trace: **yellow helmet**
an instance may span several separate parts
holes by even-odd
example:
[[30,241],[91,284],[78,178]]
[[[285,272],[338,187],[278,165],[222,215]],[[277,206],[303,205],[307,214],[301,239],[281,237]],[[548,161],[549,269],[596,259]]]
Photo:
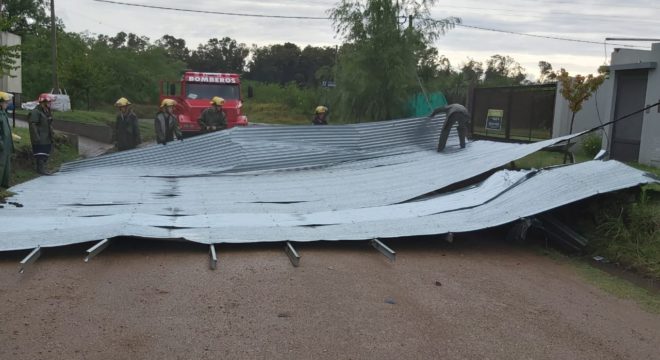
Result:
[[0,101],[9,101],[13,98],[13,94],[8,93],[0,91]]
[[116,107],[121,107],[131,105],[131,102],[127,99],[123,97],[119,99],[118,99],[115,104]]
[[213,97],[210,103],[210,104],[215,105],[221,106],[224,105],[225,101],[223,98],[216,96],[214,97]]
[[323,106],[317,106],[315,110],[315,113],[324,113],[328,111],[327,107]]
[[175,106],[177,102],[172,99],[164,99],[161,103],[160,107],[171,106]]

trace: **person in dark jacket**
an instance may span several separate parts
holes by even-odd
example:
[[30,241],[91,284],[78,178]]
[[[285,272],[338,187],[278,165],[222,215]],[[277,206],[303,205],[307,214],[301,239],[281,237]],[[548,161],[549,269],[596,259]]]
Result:
[[9,183],[11,171],[11,156],[14,150],[11,127],[10,126],[8,117],[6,113],[6,109],[13,95],[0,91],[0,187],[9,188]]
[[466,139],[468,131],[468,125],[471,119],[470,115],[465,107],[459,104],[451,104],[446,106],[435,109],[429,117],[431,118],[439,113],[444,112],[447,114],[447,118],[442,129],[438,144],[437,151],[440,152],[444,150],[451,129],[456,122],[459,138],[461,148],[465,148],[466,144]]
[[327,119],[328,109],[327,107],[323,106],[317,106],[315,110],[315,114],[313,119],[312,122],[314,125],[328,125]]
[[222,108],[225,102],[223,98],[216,96],[210,101],[211,106],[203,111],[200,116],[198,122],[202,131],[209,132],[227,129],[227,124],[226,115]]
[[27,121],[28,121],[33,154],[35,158],[37,174],[46,175],[52,175],[47,169],[47,162],[52,150],[54,131],[52,125],[53,119],[50,107],[51,103],[55,98],[49,94],[41,94],[38,99],[38,104],[28,115]]
[[160,109],[155,118],[155,124],[156,140],[158,144],[166,145],[168,142],[173,141],[175,136],[179,140],[183,140],[182,134],[179,128],[178,121],[174,113],[174,107],[177,103],[171,99],[163,99]]
[[131,103],[127,99],[122,97],[116,101],[115,105],[119,110],[116,119],[115,133],[116,139],[116,144],[118,151],[128,150],[136,148],[141,142],[140,134],[137,117],[130,107]]

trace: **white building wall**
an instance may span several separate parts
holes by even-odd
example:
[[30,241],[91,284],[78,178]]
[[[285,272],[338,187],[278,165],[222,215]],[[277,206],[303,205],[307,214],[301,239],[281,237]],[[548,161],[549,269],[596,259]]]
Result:
[[[1,77],[0,82],[0,90],[7,92],[16,93],[22,93],[21,64],[21,58],[19,57],[16,61],[15,66],[18,66],[18,68],[9,72],[11,76],[5,75]],[[17,35],[7,32],[0,32],[0,45],[5,46],[12,46],[21,44],[21,37]]]
[[[660,167],[660,106],[645,111],[643,120],[639,162],[645,164]],[[645,105],[650,105],[660,101],[660,69],[656,67],[657,68],[649,70],[649,73]],[[660,43],[655,43],[650,53],[651,61],[656,61],[660,67]]]
[[[590,99],[584,102],[582,110],[576,114],[573,129],[573,133],[595,127],[601,124],[614,120],[614,108],[616,100],[615,83],[615,75],[613,71],[597,91]],[[617,49],[612,53],[611,65],[631,64],[643,62],[656,62],[658,67],[649,70],[646,95],[646,106],[660,101],[660,59],[660,43],[652,44],[652,50]],[[640,150],[639,163],[660,167],[660,111],[657,107],[644,113]],[[553,138],[569,134],[571,116],[572,114],[568,107],[568,103],[561,95],[561,87],[558,83],[553,128]],[[613,125],[605,127],[604,132],[607,136],[603,138],[603,148],[610,150]]]

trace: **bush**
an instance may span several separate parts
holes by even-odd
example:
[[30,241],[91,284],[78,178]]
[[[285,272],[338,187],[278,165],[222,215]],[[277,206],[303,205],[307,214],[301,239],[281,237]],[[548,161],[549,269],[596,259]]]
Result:
[[602,139],[600,135],[595,134],[591,134],[582,140],[582,148],[585,154],[586,155],[591,158],[594,158],[602,148]]

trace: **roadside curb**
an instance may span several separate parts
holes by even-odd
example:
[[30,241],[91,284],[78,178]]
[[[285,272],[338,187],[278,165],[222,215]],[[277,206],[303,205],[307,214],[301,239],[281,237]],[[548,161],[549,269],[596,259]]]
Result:
[[[63,120],[53,119],[53,129],[67,133],[74,134],[107,144],[112,144],[113,130],[110,126],[104,125],[87,124]],[[16,118],[22,120],[26,121],[26,116],[16,114]]]

